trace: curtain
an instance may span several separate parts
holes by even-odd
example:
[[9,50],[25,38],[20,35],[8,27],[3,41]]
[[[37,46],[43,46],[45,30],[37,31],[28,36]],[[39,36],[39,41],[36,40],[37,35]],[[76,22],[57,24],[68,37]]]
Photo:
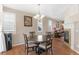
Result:
[[0,33],[0,52],[6,51],[6,47],[4,34],[1,32]]

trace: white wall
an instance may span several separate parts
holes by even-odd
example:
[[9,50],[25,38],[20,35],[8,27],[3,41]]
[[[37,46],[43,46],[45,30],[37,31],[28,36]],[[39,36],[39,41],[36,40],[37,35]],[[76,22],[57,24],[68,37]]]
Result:
[[74,45],[73,45],[75,50],[79,51],[79,11],[78,13],[73,15],[71,18],[73,20],[74,24]]
[[2,15],[3,9],[2,5],[0,5],[0,31],[2,31]]
[[76,51],[79,52],[79,30],[78,32],[79,28],[79,5],[75,5],[73,6],[69,8],[68,7],[68,11],[67,9],[64,16],[64,20],[66,21],[65,28],[70,28],[71,30],[71,48]]
[[[64,17],[65,19],[69,18],[78,13],[79,13],[79,9],[78,11],[79,7],[78,9],[78,4],[73,4],[69,6],[68,7],[64,12]],[[73,21],[73,20],[72,19],[72,21]]]
[[79,51],[79,22],[75,22],[75,26],[74,30],[76,30],[74,32],[75,36],[75,40],[74,47],[78,49]]
[[2,23],[3,17],[3,7],[4,6],[0,5],[0,52],[6,51],[6,48],[4,35],[2,31],[2,27],[3,21]]
[[70,21],[66,21],[65,19],[64,24],[64,29],[67,29],[71,31],[70,34],[71,35],[70,38],[70,46],[73,50],[74,46],[74,23]]

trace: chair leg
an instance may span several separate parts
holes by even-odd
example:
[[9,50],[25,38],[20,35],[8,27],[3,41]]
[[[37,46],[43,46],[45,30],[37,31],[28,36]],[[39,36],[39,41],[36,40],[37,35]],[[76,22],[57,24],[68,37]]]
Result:
[[51,54],[53,54],[53,51],[51,47]]
[[25,47],[25,56],[26,54],[26,45]]
[[46,56],[48,51],[46,48]]
[[27,56],[28,54],[28,47],[27,49]]
[[33,47],[32,49],[34,52],[35,48],[35,47]]
[[25,45],[25,56],[27,54],[28,56],[28,47],[27,49]]
[[26,54],[26,48],[25,50],[25,56]]

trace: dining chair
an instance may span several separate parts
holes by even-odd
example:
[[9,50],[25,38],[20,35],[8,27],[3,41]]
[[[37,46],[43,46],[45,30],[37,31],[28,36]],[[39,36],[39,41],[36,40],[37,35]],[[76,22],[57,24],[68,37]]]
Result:
[[52,32],[46,32],[46,35],[53,37],[54,37],[54,33]]
[[39,48],[43,48],[41,49],[45,50],[45,51],[47,55],[48,49],[51,53],[52,54],[53,54],[53,50],[52,41],[53,40],[50,36],[46,35],[46,41],[40,44],[39,47]]
[[24,34],[25,46],[25,55],[27,52],[27,56],[30,51],[28,50],[32,49],[33,52],[34,50],[35,49],[37,45],[33,43],[35,42],[34,41],[30,41],[29,38],[28,36],[27,38],[27,34]]
[[51,35],[51,32],[46,32],[46,35]]
[[35,34],[34,30],[33,32],[29,32],[30,36],[30,38],[34,38]]

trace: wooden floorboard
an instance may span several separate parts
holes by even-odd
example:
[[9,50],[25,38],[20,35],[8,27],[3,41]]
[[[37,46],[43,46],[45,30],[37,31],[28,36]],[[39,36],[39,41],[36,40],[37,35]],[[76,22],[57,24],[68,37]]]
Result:
[[[77,53],[72,50],[66,45],[64,44],[63,40],[59,39],[56,39],[56,37],[53,41],[53,55],[78,55],[78,53]],[[13,47],[11,50],[1,53],[1,55],[26,55],[24,51],[26,51],[24,49],[24,45],[20,45]],[[36,55],[35,51],[31,52],[30,51],[29,55]],[[45,51],[44,53],[41,55],[45,55]],[[52,55],[49,53],[48,51],[48,55]]]

